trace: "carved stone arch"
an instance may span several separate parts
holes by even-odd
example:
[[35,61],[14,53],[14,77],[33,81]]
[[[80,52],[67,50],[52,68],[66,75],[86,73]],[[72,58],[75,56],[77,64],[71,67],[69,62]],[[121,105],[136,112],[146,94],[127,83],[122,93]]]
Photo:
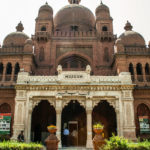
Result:
[[117,102],[116,100],[94,100],[93,103],[93,108],[99,104],[100,103],[104,101],[105,101],[111,106],[115,109],[113,110],[116,110],[116,106]]
[[[73,100],[71,99],[63,101],[63,104],[62,105],[63,109]],[[86,109],[85,101],[83,100],[78,100],[76,99],[77,102],[85,109]]]

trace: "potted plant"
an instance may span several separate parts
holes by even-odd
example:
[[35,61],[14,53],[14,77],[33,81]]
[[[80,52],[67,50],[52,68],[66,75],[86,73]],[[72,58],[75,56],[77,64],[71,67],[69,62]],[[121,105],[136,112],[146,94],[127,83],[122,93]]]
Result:
[[56,126],[55,125],[51,125],[47,127],[48,131],[52,134],[54,134],[57,130]]
[[96,134],[99,134],[103,132],[104,127],[105,126],[100,123],[97,123],[93,125],[93,129]]

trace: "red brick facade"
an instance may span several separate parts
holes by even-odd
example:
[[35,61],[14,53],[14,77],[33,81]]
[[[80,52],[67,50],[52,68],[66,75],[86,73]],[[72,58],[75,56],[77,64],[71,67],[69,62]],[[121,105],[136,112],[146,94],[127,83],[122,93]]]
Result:
[[95,17],[90,10],[85,7],[78,4],[71,4],[63,8],[57,13],[55,17],[53,15],[53,10],[47,3],[40,8],[38,16],[36,19],[35,29],[35,33],[30,40],[27,35],[23,33],[23,27],[21,23],[16,27],[17,31],[8,35],[4,40],[2,47],[0,49],[0,106],[5,103],[10,104],[12,116],[14,115],[15,84],[17,77],[18,71],[22,69],[34,75],[57,75],[57,67],[60,63],[64,70],[85,70],[86,65],[90,64],[92,71],[92,75],[99,75],[106,76],[117,75],[121,72],[131,72],[133,82],[135,85],[135,89],[133,93],[134,99],[135,118],[137,127],[137,134],[139,137],[139,126],[137,113],[137,109],[140,104],[145,104],[150,112],[150,47],[146,47],[144,39],[139,33],[133,31],[130,23],[128,21],[125,27],[125,32],[117,39],[113,32],[113,20],[110,15],[109,8],[105,5],[101,3],[96,9]]

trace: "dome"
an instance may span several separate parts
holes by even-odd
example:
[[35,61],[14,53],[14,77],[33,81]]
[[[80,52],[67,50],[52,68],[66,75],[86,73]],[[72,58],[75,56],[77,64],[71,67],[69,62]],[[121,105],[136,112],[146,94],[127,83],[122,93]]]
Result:
[[145,46],[145,41],[143,37],[142,38],[142,34],[141,36],[138,32],[133,31],[132,28],[131,24],[128,22],[127,22],[125,27],[124,27],[126,31],[122,34],[121,34],[119,38],[120,38],[123,45],[126,46]]
[[8,47],[13,46],[23,46],[25,42],[29,37],[24,33],[21,31],[24,29],[22,23],[20,22],[16,28],[18,30],[15,32],[13,32],[7,35],[4,40],[3,43],[3,45]]
[[47,12],[53,13],[53,11],[52,7],[47,4],[49,3],[46,3],[46,4],[40,7],[39,12],[39,13],[45,11],[49,11]]
[[53,14],[53,10],[51,6],[48,5],[48,3],[44,4],[46,5],[41,6],[39,10],[38,19],[52,19]]
[[109,10],[108,6],[107,6],[101,2],[101,3],[96,9],[95,13],[97,14],[102,11],[108,12],[109,14]]
[[54,19],[54,22],[55,30],[67,30],[72,26],[78,26],[79,30],[93,30],[91,29],[95,28],[95,18],[92,12],[87,8],[81,5],[77,4],[72,4],[68,5],[64,7],[60,10],[57,13]]

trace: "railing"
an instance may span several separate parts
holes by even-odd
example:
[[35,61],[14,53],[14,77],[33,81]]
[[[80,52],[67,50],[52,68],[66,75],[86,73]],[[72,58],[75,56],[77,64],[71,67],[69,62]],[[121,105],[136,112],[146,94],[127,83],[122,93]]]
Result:
[[139,82],[143,82],[143,75],[137,75],[137,79]]
[[94,31],[55,31],[53,36],[56,37],[95,37],[96,36],[96,32]]
[[146,75],[146,81],[149,82],[150,82],[150,75]]
[[4,47],[0,48],[0,56],[1,54],[5,54],[16,53],[14,54],[19,53],[23,53],[23,46],[14,46],[16,47],[13,46],[11,47]]
[[134,53],[139,54],[150,54],[150,49],[146,48],[146,46],[125,46],[125,53],[132,54],[136,54]]
[[2,81],[2,77],[4,76],[0,75],[0,81]]
[[41,40],[44,41],[42,40],[47,41],[50,37],[50,36],[49,32],[43,31],[39,31],[34,34],[36,35],[32,35],[32,38],[38,40],[39,41]]
[[131,78],[134,83],[135,79],[134,75],[131,75]]
[[114,39],[117,39],[117,35],[113,35],[113,33],[111,32],[104,31],[100,33],[100,37],[101,41],[107,40],[110,41]]
[[5,81],[11,81],[11,75],[5,75]]

